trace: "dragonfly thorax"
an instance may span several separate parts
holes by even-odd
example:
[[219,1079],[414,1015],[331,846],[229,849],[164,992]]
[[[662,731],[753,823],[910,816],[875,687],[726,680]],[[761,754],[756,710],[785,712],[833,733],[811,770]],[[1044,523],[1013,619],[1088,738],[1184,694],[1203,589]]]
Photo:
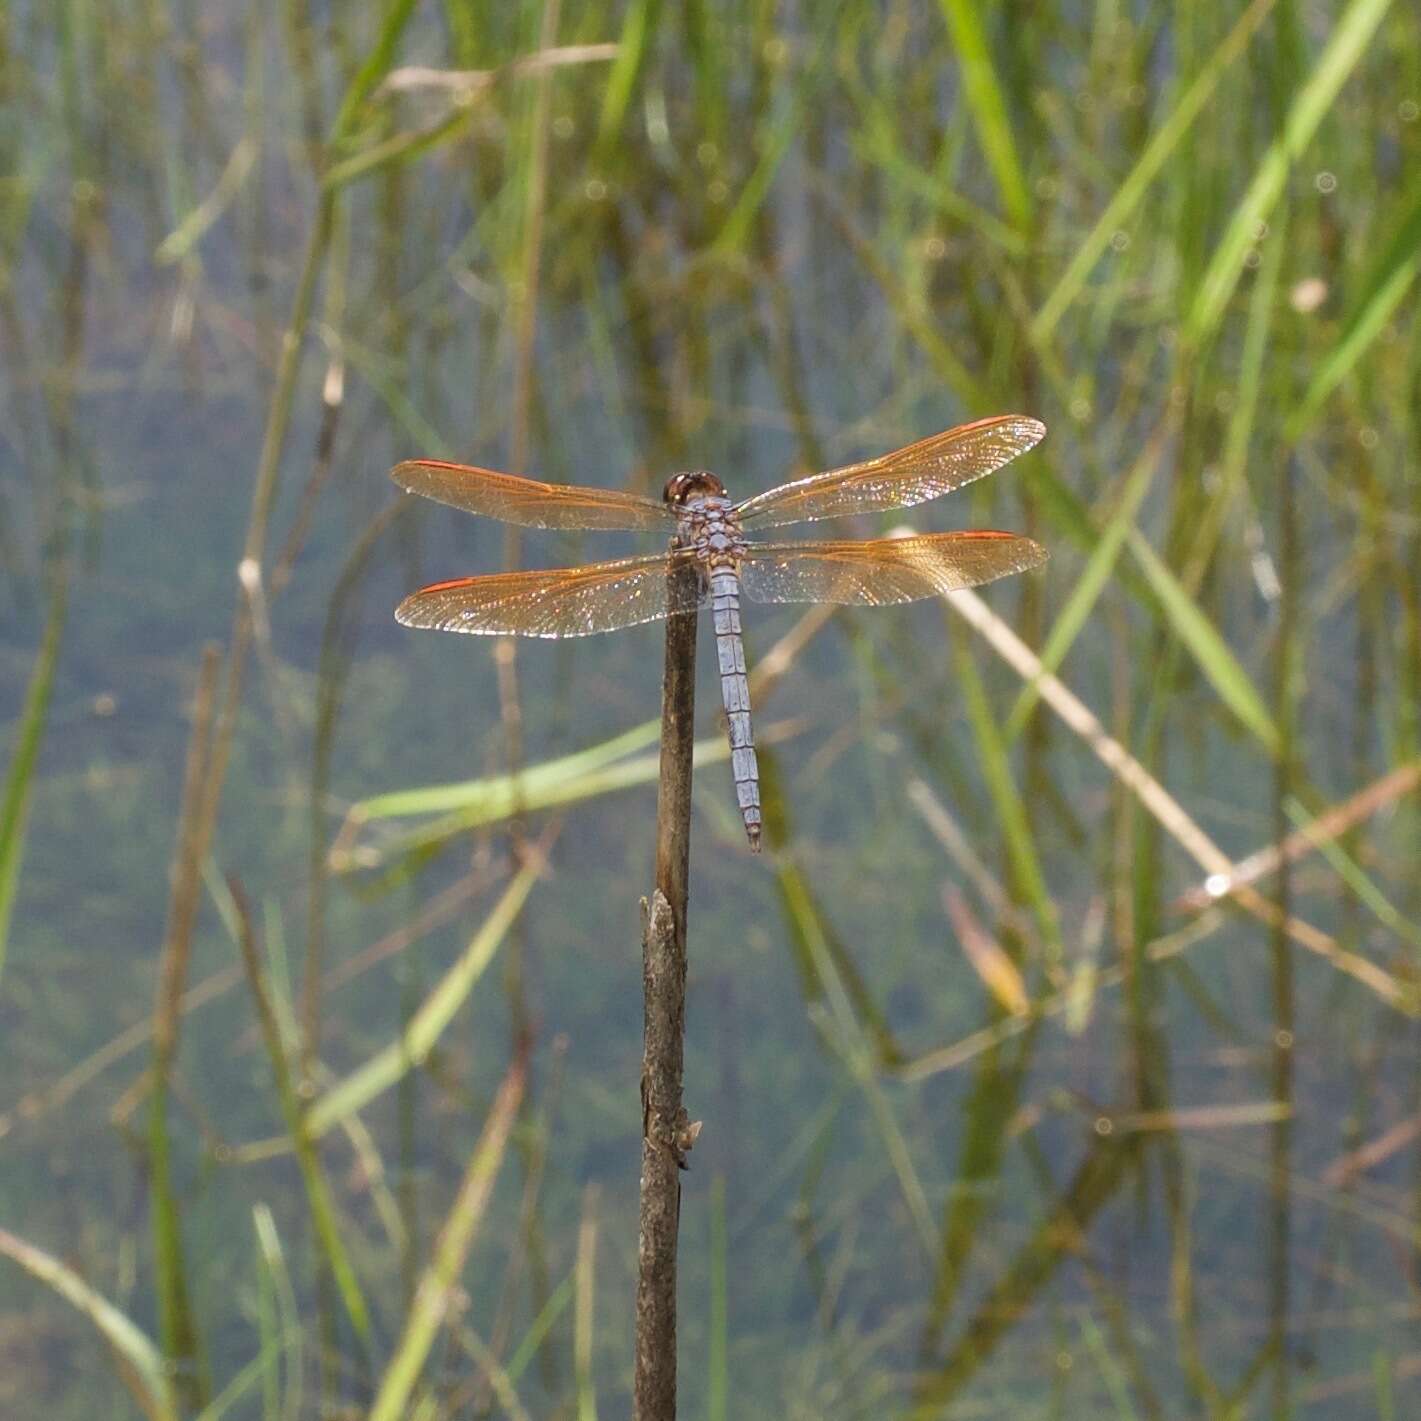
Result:
[[696,498],[689,505],[677,508],[678,527],[675,542],[681,547],[693,549],[704,564],[711,567],[737,564],[746,551],[746,545],[734,507],[727,497]]
[[709,566],[722,566],[735,563],[744,552],[745,546],[735,508],[718,477],[706,471],[676,473],[667,483],[663,499],[675,513],[677,521],[676,545],[694,550],[703,563]]

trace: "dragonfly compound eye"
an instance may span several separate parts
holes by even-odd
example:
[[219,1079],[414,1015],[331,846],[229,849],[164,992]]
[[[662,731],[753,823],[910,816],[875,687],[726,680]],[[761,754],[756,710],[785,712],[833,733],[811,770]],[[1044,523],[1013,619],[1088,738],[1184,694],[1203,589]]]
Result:
[[663,495],[665,502],[674,506],[683,506],[693,499],[715,496],[723,497],[725,493],[724,486],[716,475],[706,471],[678,472],[668,480]]

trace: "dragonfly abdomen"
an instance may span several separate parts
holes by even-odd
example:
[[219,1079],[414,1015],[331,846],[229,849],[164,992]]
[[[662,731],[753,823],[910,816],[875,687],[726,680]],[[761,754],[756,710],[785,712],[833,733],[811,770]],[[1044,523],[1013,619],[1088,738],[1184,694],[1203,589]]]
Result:
[[714,566],[710,574],[712,611],[723,700],[737,801],[752,850],[758,851],[761,833],[761,814],[757,760],[753,742],[748,681],[739,610],[739,578],[734,566]]

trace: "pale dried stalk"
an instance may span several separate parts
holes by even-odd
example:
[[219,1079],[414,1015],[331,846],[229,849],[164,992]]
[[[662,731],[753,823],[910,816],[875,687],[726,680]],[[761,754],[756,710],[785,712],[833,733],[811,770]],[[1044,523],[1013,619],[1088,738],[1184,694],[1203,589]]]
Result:
[[1281,926],[1298,945],[1321,957],[1400,1010],[1415,1014],[1414,994],[1376,964],[1345,949],[1326,933],[1283,911],[1248,886],[1236,883],[1236,866],[1153,776],[1105,731],[1098,719],[1056,676],[1047,671],[1033,651],[970,589],[949,594],[946,600],[1025,681],[1035,681],[1040,695],[1073,732],[1083,739],[1107,768],[1135,794],[1145,808],[1214,880],[1231,885],[1226,891],[1245,911],[1273,926]]
[[416,91],[422,89],[443,91],[457,98],[465,98],[477,94],[502,77],[519,77],[564,66],[615,59],[619,47],[614,43],[593,44],[549,47],[499,68],[484,70],[449,70],[423,66],[406,66],[390,71],[375,92],[374,97],[379,98],[391,93]]
[[1295,862],[1335,839],[1421,784],[1421,761],[1413,761],[1390,771],[1346,800],[1324,812],[1279,843],[1268,845],[1234,864],[1230,881],[1222,884],[1212,877],[1176,899],[1170,906],[1177,911],[1195,911],[1236,890],[1238,886],[1252,884],[1276,871],[1286,862]]
[[[951,1044],[925,1052],[894,1069],[892,1073],[899,1080],[913,1082],[960,1067],[1028,1030],[1032,1024],[1067,1012],[1074,993],[1068,988],[1032,1004],[1030,1015],[1009,1017],[982,1028]],[[1155,964],[1186,951],[1209,936],[1224,923],[1223,915],[1215,910],[1203,915],[1181,931],[1155,940],[1145,947],[1144,957]],[[1100,971],[1096,985],[1097,991],[1120,986],[1125,976],[1123,968],[1116,966]]]

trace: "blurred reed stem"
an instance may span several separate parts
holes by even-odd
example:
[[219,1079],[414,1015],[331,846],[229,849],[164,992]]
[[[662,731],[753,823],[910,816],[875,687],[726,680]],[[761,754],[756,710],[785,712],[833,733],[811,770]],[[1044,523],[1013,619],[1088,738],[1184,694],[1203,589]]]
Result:
[[220,658],[215,645],[204,647],[195,695],[177,839],[169,879],[171,885],[167,924],[158,967],[158,988],[154,1007],[148,1141],[155,1273],[164,1350],[174,1368],[179,1393],[188,1407],[202,1407],[211,1395],[189,1297],[176,1194],[173,1186],[167,1103],[201,888],[202,858],[206,847],[200,832],[201,799],[212,747],[213,709]]

